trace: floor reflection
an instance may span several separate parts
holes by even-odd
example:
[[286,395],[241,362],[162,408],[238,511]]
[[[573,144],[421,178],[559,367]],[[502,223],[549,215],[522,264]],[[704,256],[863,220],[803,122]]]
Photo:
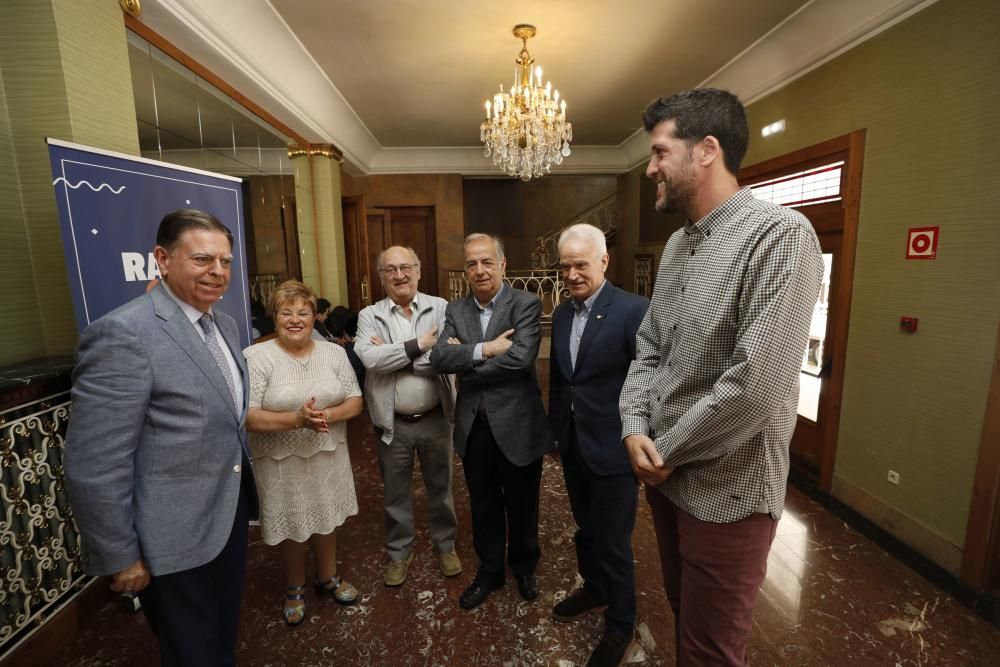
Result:
[[780,521],[768,560],[768,572],[761,589],[761,595],[777,609],[786,615],[789,623],[798,623],[800,619],[800,608],[803,582],[806,572],[806,563],[804,559],[804,552],[809,535],[807,526],[796,515],[794,511],[786,508]]
[[[302,626],[290,630],[279,620],[282,580],[276,552],[255,539],[250,547],[237,660],[242,665],[559,665],[583,665],[602,631],[599,615],[574,624],[552,623],[551,606],[577,585],[572,521],[559,463],[547,458],[543,470],[540,535],[543,554],[538,573],[542,595],[533,603],[522,602],[511,580],[475,612],[461,611],[456,599],[475,573],[476,562],[471,543],[469,504],[460,464],[455,467],[455,503],[460,523],[457,550],[465,565],[465,573],[448,581],[440,577],[423,520],[424,498],[419,480],[414,483],[419,532],[409,581],[400,589],[386,589],[382,583],[382,488],[374,455],[375,439],[365,417],[350,424],[349,441],[360,512],[337,531],[339,570],[361,591],[360,604],[346,608],[308,594],[309,618]],[[1000,665],[1000,633],[803,494],[791,487],[769,560],[769,571],[757,604],[749,652],[750,662],[762,665]],[[156,665],[154,641],[141,614],[127,616],[112,603],[80,623],[80,627],[50,663],[61,665]],[[634,536],[639,626],[629,665],[669,665],[674,663],[672,617],[665,600],[648,506],[641,499]]]

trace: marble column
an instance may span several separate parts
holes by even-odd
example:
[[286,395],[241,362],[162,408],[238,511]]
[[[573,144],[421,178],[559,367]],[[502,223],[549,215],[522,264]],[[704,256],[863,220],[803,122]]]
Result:
[[[340,155],[336,148],[328,144],[314,144],[307,147],[291,146],[288,153],[295,166],[296,198],[303,281],[335,305],[346,304],[348,297],[341,198]],[[310,210],[304,214],[305,204],[310,204]]]

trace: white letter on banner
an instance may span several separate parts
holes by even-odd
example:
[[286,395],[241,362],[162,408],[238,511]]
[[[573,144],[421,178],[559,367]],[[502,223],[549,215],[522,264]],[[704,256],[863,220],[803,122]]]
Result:
[[138,280],[144,281],[147,280],[144,269],[145,259],[142,253],[126,252],[121,253],[123,267],[126,281],[130,282]]
[[154,252],[149,252],[147,265],[148,269],[147,274],[147,280],[160,279],[161,276],[157,260],[156,261]]

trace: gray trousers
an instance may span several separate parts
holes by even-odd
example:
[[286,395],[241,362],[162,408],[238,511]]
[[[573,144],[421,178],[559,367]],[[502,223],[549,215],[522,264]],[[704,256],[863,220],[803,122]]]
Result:
[[384,485],[386,550],[392,560],[402,560],[410,555],[415,534],[415,525],[412,498],[412,482],[414,462],[418,457],[426,491],[427,522],[435,551],[439,553],[453,552],[457,525],[452,490],[453,462],[453,449],[451,428],[440,409],[417,423],[408,423],[397,419],[394,424],[394,438],[389,445],[378,441],[378,462]]

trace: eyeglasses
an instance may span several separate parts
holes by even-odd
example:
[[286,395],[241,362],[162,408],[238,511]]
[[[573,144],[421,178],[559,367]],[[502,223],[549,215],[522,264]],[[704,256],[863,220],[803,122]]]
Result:
[[390,265],[378,270],[384,275],[390,276],[399,272],[405,275],[411,275],[419,266],[419,264],[403,264],[396,266]]

